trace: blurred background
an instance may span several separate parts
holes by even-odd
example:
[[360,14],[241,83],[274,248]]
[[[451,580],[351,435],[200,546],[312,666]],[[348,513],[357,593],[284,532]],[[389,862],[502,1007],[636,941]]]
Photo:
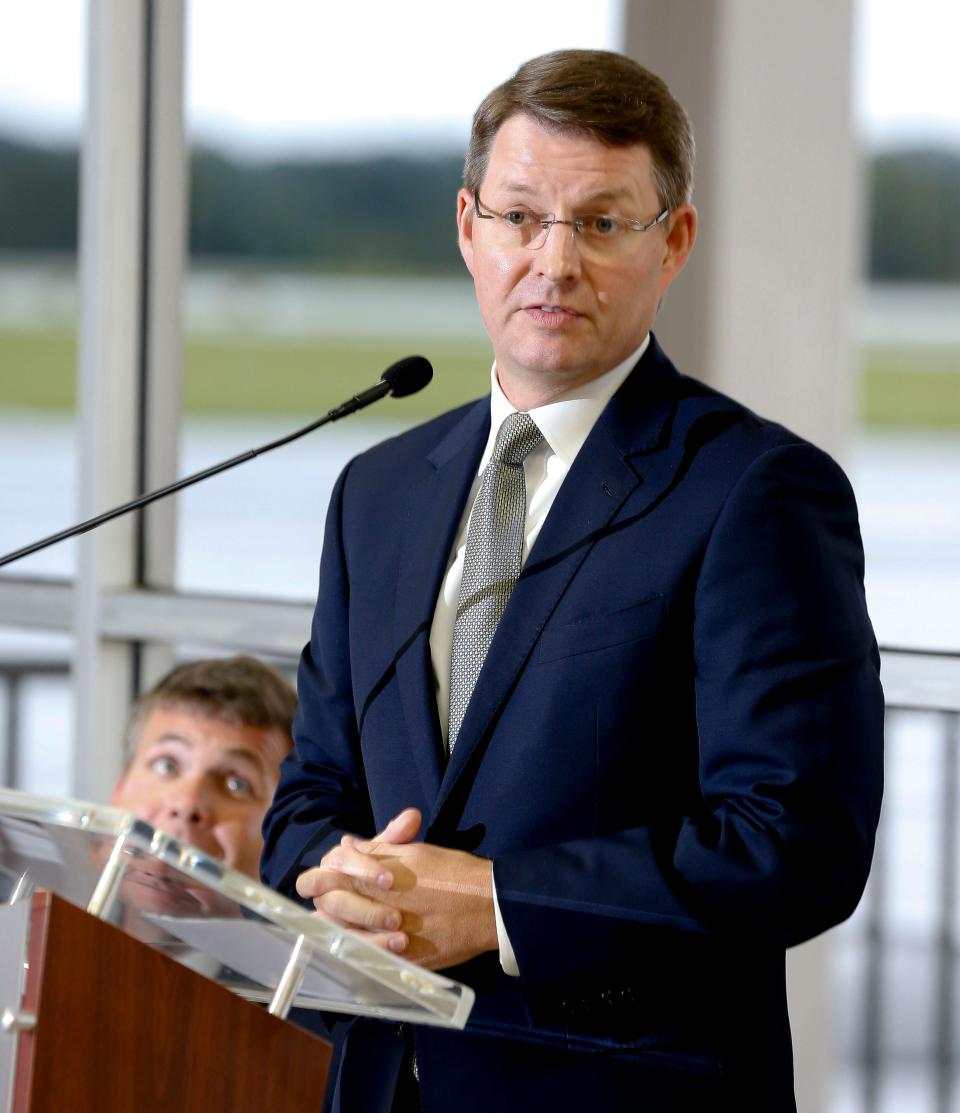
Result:
[[[883,652],[888,705],[888,792],[876,868],[863,906],[833,937],[823,963],[822,1042],[805,1108],[844,1112],[960,1110],[960,1009],[958,823],[960,720],[960,69],[960,6],[942,0],[826,2],[739,0],[679,4],[554,1],[546,18],[496,0],[457,12],[438,3],[322,5],[303,0],[192,0],[172,27],[149,0],[129,4],[144,20],[127,28],[107,0],[0,0],[0,551],[6,552],[138,492],[276,437],[370,384],[398,357],[422,350],[437,371],[428,391],[377,408],[183,494],[144,526],[110,526],[86,549],[71,541],[0,571],[0,769],[4,784],[43,794],[103,796],[126,703],[174,659],[234,647],[255,651],[290,669],[307,631],[327,499],[338,471],[362,447],[486,390],[491,354],[455,243],[454,205],[471,112],[483,95],[527,57],[561,46],[625,49],[663,75],[692,111],[702,156],[698,196],[705,239],[658,334],[683,371],[703,377],[801,430],[842,458],[859,497],[869,603]],[[773,328],[807,361],[727,372],[728,351]],[[124,195],[109,196],[112,135],[139,136]],[[111,221],[123,232],[128,210],[141,238],[124,264],[110,254]],[[714,321],[696,347],[680,314]],[[749,281],[776,287],[776,311],[768,314]],[[101,374],[125,358],[116,336],[125,329],[129,369]],[[761,112],[787,81],[775,118]]]

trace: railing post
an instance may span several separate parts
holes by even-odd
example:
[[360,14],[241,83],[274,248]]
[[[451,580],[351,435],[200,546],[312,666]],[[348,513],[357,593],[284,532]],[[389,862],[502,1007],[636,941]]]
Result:
[[18,778],[18,755],[19,721],[22,674],[17,670],[6,671],[6,686],[7,703],[5,711],[4,749],[3,756],[3,784],[9,787],[16,787]]
[[952,1100],[954,1090],[955,1031],[955,974],[957,946],[957,877],[958,859],[957,840],[960,835],[957,812],[960,733],[960,712],[945,712],[940,716],[943,726],[941,738],[941,807],[939,844],[941,852],[939,918],[935,967],[935,1005],[937,1113],[952,1113],[955,1107]]

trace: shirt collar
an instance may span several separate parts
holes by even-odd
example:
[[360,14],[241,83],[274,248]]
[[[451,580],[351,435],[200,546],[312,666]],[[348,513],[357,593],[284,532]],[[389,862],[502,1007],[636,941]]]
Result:
[[[637,350],[621,363],[603,374],[581,385],[543,406],[533,408],[529,412],[550,448],[569,468],[602,411],[648,348],[650,337],[649,332]],[[480,462],[479,472],[485,468],[491,456],[497,432],[508,415],[516,411],[500,389],[494,362],[491,372],[491,426],[487,444]]]

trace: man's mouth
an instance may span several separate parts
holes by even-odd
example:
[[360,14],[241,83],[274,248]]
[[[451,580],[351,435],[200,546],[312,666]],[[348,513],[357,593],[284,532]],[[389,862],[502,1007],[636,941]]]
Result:
[[575,310],[562,305],[546,304],[533,304],[525,307],[525,312],[543,325],[549,325],[556,327],[564,323],[578,319],[582,315]]

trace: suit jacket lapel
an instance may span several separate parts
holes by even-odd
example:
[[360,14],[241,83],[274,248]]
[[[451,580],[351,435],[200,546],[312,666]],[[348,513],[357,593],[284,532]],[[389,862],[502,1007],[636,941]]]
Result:
[[427,801],[433,803],[441,782],[445,757],[438,716],[429,641],[435,608],[463,510],[489,430],[489,400],[484,400],[471,407],[463,418],[426,457],[407,499],[403,540],[398,571],[394,632],[397,651],[396,673],[412,752]]
[[528,559],[493,640],[443,777],[432,821],[436,819],[458,781],[480,758],[491,724],[526,663],[540,633],[586,555],[628,505],[631,518],[641,515],[670,485],[680,468],[684,445],[672,426],[682,379],[652,338],[650,348],[599,418],[567,475]]

